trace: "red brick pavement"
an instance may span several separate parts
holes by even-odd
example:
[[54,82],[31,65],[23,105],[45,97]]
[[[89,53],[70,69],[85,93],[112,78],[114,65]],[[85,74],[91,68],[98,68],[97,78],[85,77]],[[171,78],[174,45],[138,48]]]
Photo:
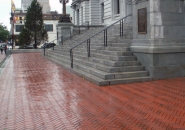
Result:
[[61,67],[45,59],[37,53],[30,53],[26,54],[13,54],[10,58],[0,79],[0,129],[3,130],[185,130],[185,78],[181,78],[148,82],[104,87],[99,87],[65,70]]

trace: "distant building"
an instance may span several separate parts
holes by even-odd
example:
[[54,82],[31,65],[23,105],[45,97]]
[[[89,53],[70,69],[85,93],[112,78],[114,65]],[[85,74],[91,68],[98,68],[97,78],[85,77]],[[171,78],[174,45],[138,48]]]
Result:
[[[43,9],[42,8],[43,12],[44,13],[46,13],[50,12],[50,7],[49,0],[36,0],[42,5]],[[27,10],[27,9],[31,4],[32,0],[22,0],[21,3],[22,4],[22,8],[23,10]]]
[[[48,42],[50,42],[58,38],[57,37],[56,25],[58,22],[62,14],[58,14],[58,12],[56,11],[52,11],[50,12],[46,13],[48,14],[43,14],[43,18],[45,26],[46,31],[47,29],[48,35]],[[24,25],[24,21],[27,11],[25,10],[15,10],[14,15],[15,19],[14,28],[14,33],[15,39],[14,39],[17,46],[18,44],[18,37]],[[57,43],[57,41],[53,41],[56,43]],[[12,32],[12,29],[11,30]]]

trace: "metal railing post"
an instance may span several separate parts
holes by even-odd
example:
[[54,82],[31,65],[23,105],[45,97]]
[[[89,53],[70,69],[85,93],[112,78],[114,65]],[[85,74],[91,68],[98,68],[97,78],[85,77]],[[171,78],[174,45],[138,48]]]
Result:
[[87,49],[88,57],[90,57],[90,39],[88,39],[87,42]]
[[123,20],[121,20],[120,23],[120,37],[123,37]]
[[70,32],[70,41],[71,39],[71,30]]
[[44,47],[44,57],[45,55],[45,45]]
[[107,46],[107,28],[106,30],[106,48]]
[[104,47],[105,45],[105,29],[104,31]]
[[80,35],[80,26],[78,26],[79,32]]
[[63,36],[61,36],[61,42],[63,46]]
[[88,31],[89,29],[89,20],[88,22]]
[[73,68],[73,53],[71,48],[70,52],[70,56],[71,64],[71,68]]
[[107,30],[108,29],[104,30],[104,46],[107,47]]
[[123,18],[122,20],[122,38],[123,36]]

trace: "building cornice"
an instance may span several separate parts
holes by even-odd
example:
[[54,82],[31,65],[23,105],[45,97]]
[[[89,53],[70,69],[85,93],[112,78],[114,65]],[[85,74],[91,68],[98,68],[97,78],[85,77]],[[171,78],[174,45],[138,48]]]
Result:
[[74,0],[71,5],[71,7],[78,5],[82,2],[86,1],[90,1],[88,0]]

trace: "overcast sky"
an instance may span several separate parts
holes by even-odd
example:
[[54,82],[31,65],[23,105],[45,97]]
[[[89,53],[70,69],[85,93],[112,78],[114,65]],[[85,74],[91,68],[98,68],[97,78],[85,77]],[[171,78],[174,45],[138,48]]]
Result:
[[[10,22],[9,18],[10,20],[11,5],[11,0],[0,0],[0,23],[3,23],[3,25],[7,26],[8,30],[10,30]],[[60,14],[62,11],[62,4],[59,3],[59,0],[48,0],[50,1],[51,11],[55,11],[56,9]],[[21,0],[13,0],[15,4],[16,8],[21,8]],[[67,4],[69,5],[71,4],[72,0],[68,0],[71,1]]]

